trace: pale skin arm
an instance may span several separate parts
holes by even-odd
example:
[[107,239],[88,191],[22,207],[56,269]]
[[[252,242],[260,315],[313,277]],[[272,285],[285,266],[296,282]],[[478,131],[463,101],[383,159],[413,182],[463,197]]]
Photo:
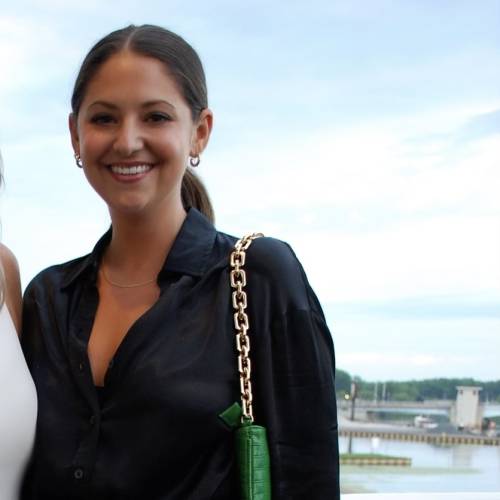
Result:
[[20,277],[18,263],[13,253],[4,245],[0,243],[0,258],[4,271],[6,284],[5,297],[5,302],[19,335],[21,328],[22,298]]

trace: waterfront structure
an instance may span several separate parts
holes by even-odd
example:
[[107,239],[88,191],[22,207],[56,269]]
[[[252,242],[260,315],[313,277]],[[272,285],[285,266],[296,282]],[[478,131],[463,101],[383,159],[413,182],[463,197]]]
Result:
[[490,492],[471,492],[449,493],[436,493],[421,492],[417,493],[385,493],[353,494],[342,494],[342,499],[349,500],[500,500],[500,493]]
[[457,386],[457,398],[451,413],[451,421],[458,429],[467,429],[472,430],[481,429],[483,410],[482,406],[479,401],[479,393],[483,388],[476,386]]

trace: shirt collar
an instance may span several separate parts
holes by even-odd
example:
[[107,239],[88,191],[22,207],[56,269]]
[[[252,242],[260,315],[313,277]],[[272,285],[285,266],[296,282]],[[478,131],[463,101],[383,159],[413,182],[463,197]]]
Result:
[[[186,274],[199,277],[203,275],[207,267],[216,236],[216,230],[212,223],[195,208],[190,208],[170,251],[159,273],[168,272]],[[81,259],[75,266],[70,268],[60,287],[64,288],[74,283],[85,271],[92,271],[96,272],[103,253],[111,240],[112,231],[112,226],[99,240],[91,253]]]

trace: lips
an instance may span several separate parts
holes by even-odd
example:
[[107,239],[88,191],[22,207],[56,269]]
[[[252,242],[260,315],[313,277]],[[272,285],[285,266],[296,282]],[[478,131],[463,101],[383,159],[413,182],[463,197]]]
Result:
[[131,183],[139,181],[146,177],[150,171],[154,168],[154,164],[137,162],[125,164],[116,162],[107,166],[113,178],[117,181],[124,183]]
[[151,170],[152,166],[148,164],[143,164],[139,165],[130,166],[124,165],[110,165],[109,168],[114,174],[127,176],[131,176],[143,174]]

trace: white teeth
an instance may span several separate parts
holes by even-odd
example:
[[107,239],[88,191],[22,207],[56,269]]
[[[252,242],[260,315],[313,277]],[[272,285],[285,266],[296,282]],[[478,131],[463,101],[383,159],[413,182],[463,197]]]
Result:
[[141,165],[129,167],[125,166],[115,165],[110,165],[111,171],[117,174],[124,175],[135,175],[144,173],[149,171],[152,167],[149,165]]

